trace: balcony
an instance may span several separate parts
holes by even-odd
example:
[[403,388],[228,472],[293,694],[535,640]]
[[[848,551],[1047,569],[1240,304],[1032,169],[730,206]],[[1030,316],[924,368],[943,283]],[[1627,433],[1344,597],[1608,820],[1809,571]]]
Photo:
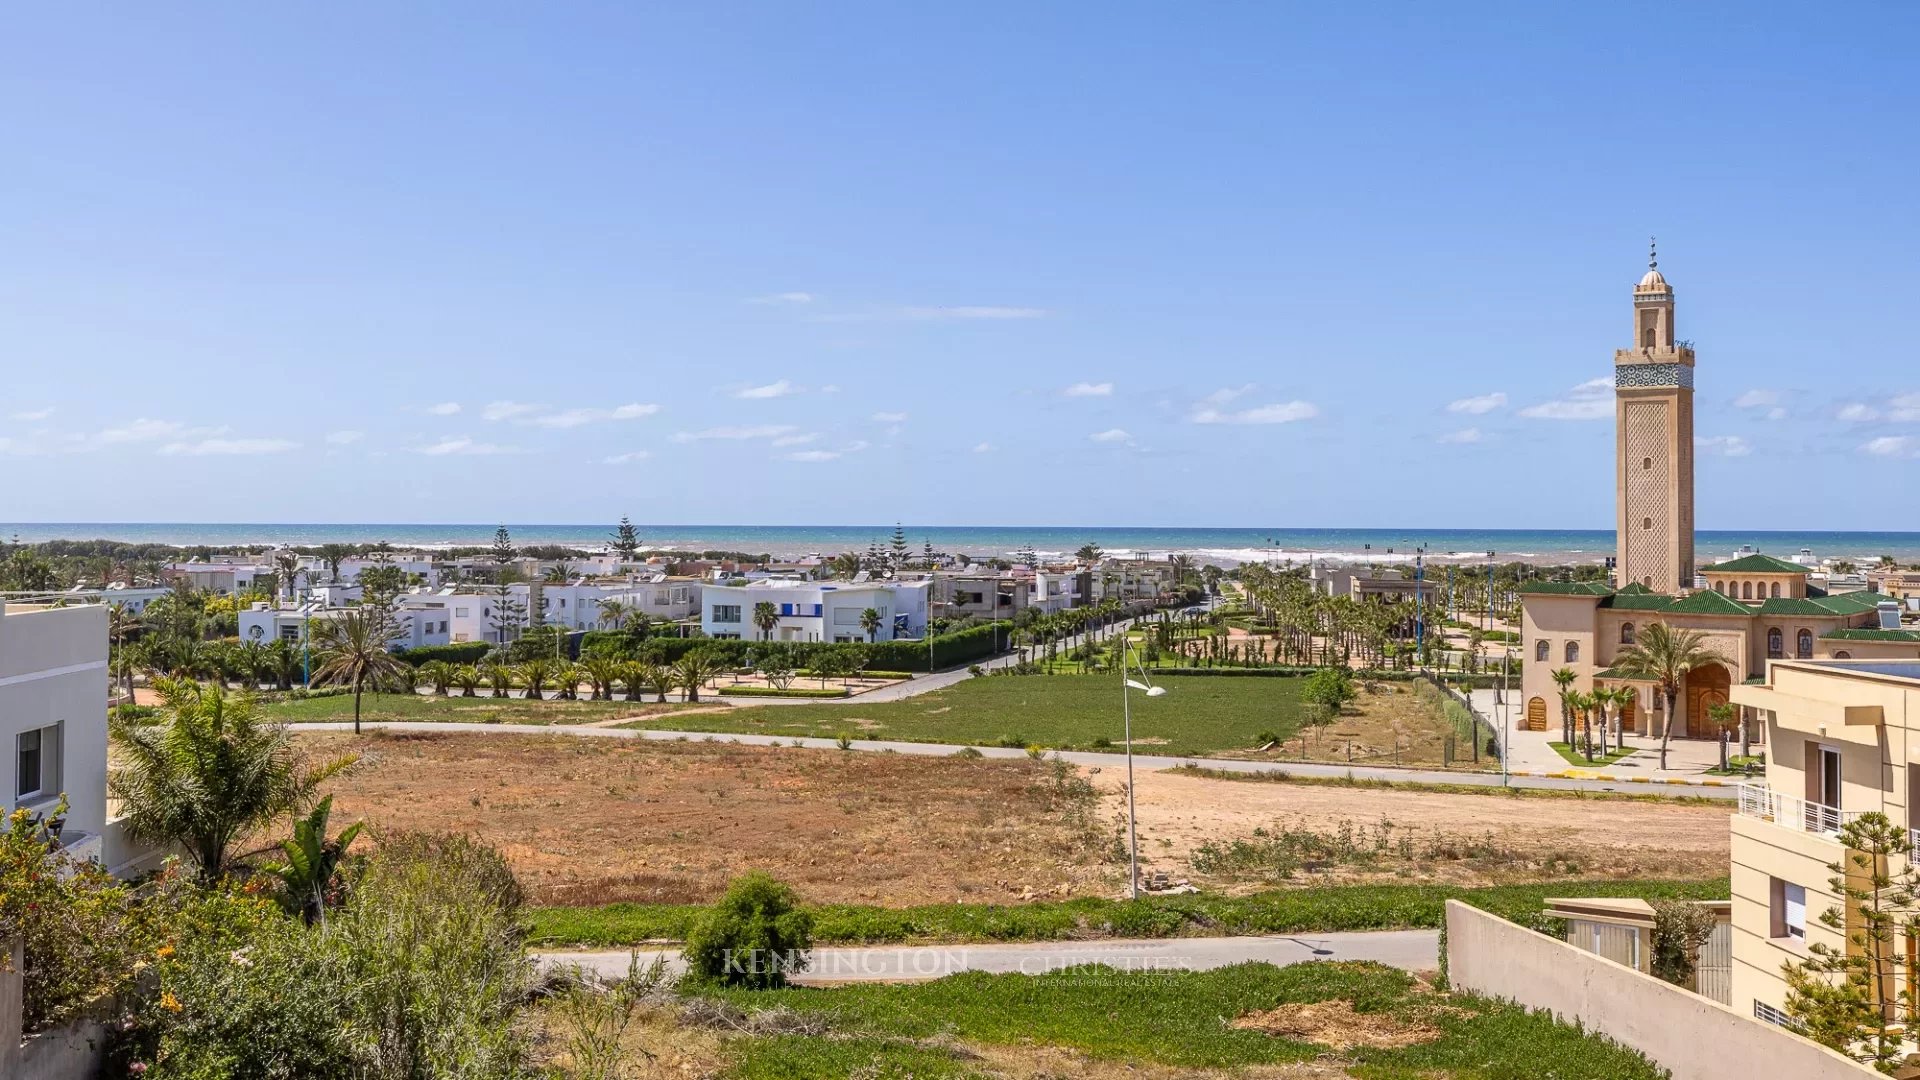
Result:
[[1860,816],[1860,811],[1849,811],[1772,791],[1764,785],[1748,784],[1739,787],[1739,813],[1743,816],[1759,819],[1796,831],[1829,836],[1837,834],[1844,825]]

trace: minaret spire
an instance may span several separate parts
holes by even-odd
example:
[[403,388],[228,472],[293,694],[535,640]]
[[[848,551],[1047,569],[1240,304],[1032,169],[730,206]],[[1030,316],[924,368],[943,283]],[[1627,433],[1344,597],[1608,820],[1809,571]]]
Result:
[[1650,237],[1649,269],[1653,270],[1657,269],[1657,238]]

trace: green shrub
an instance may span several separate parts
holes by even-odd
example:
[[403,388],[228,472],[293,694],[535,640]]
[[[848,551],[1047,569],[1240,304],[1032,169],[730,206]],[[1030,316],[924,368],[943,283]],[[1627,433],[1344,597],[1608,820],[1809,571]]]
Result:
[[826,688],[793,686],[784,689],[773,687],[749,686],[723,688],[717,692],[724,697],[773,697],[796,698],[840,698],[848,696],[848,690],[843,687],[830,687]]
[[964,759],[979,759],[985,757],[980,750],[970,746],[963,746],[952,754],[952,757]]
[[494,647],[488,642],[460,642],[441,645],[429,645],[400,651],[396,655],[402,660],[416,668],[433,661],[444,661],[451,664],[474,664],[486,656]]
[[812,915],[798,908],[792,889],[762,872],[752,872],[733,881],[720,901],[690,931],[683,952],[690,978],[695,982],[755,989],[773,989],[785,986],[789,971],[805,971],[812,942]]

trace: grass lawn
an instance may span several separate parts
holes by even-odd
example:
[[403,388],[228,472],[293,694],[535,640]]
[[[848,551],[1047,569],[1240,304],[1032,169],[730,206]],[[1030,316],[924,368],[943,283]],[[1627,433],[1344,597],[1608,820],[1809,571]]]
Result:
[[[684,717],[658,716],[630,726],[660,729],[763,733],[787,736],[831,737],[845,731],[856,738],[987,745],[1039,745],[1051,748],[1094,749],[1099,738],[1116,745],[1122,741],[1121,702],[1116,677],[1098,675],[974,677],[948,688],[902,701],[749,708]],[[1130,695],[1136,749],[1150,754],[1197,755],[1254,747],[1256,734],[1268,729],[1289,737],[1301,726],[1302,714],[1298,694],[1304,680],[1277,678],[1173,677],[1158,681],[1169,689],[1165,696]]]
[[[387,694],[367,694],[362,697],[361,714],[362,721],[472,722],[533,725],[576,724],[622,717],[644,717],[682,709],[682,704],[620,701],[531,701],[520,698],[505,698]],[[349,694],[263,703],[262,712],[269,717],[286,723],[349,722],[353,719],[353,696]]]
[[1764,776],[1766,761],[1765,754],[1751,755],[1736,754],[1729,754],[1729,769],[1714,768],[1707,770],[1707,775],[1716,776],[1745,777],[1749,776],[1748,767],[1753,768],[1753,775]]
[[[1119,972],[1103,967],[1078,967],[1036,976],[968,973],[918,985],[864,985],[713,995],[749,1014],[782,1008],[820,1017],[828,1035],[775,1035],[731,1040],[726,1047],[735,1060],[727,1075],[748,1080],[850,1076],[980,1077],[1010,1075],[996,1066],[1028,1066],[1016,1075],[1118,1075],[1136,1065],[1221,1069],[1317,1062],[1324,1068],[1287,1075],[1479,1079],[1552,1076],[1560,1080],[1656,1080],[1666,1073],[1633,1051],[1516,1006],[1467,995],[1438,993],[1406,973],[1371,963],[1314,963],[1280,967],[1249,963],[1205,972]],[[1112,1073],[1031,1067],[1086,1060],[1114,1063]]]
[[1574,766],[1582,768],[1595,767],[1612,763],[1635,753],[1636,749],[1596,751],[1592,761],[1588,760],[1583,751],[1577,747],[1556,741],[1549,744],[1565,761]]
[[[1235,897],[1202,894],[1150,897],[1134,902],[1093,898],[1018,904],[939,904],[895,908],[848,904],[808,906],[815,919],[815,939],[819,944],[942,943],[1275,934],[1440,927],[1446,899],[1458,899],[1524,925],[1542,926],[1542,909],[1547,896],[1624,896],[1648,898],[1727,899],[1727,879],[1707,881],[1592,880],[1473,888],[1427,885],[1360,885],[1282,889]],[[531,909],[530,944],[547,947],[606,948],[659,940],[679,940],[707,908],[692,904],[620,904],[591,907],[552,907]]]

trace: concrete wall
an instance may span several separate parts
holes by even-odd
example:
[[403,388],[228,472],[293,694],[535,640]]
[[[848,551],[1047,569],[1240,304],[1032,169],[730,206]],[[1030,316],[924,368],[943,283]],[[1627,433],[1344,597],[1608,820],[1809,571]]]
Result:
[[0,971],[0,1078],[7,1080],[94,1080],[102,1074],[106,1064],[108,1034],[105,1019],[113,1014],[112,999],[104,999],[71,1022],[22,1040],[22,949],[17,942],[12,945],[11,963],[6,971]]
[[1797,1035],[1555,939],[1531,931],[1456,901],[1448,901],[1446,917],[1448,976],[1455,988],[1511,1001],[1584,1027],[1640,1052],[1685,1080],[1753,1080],[1757,1077],[1791,1077],[1797,1080],[1863,1080],[1880,1074]]

